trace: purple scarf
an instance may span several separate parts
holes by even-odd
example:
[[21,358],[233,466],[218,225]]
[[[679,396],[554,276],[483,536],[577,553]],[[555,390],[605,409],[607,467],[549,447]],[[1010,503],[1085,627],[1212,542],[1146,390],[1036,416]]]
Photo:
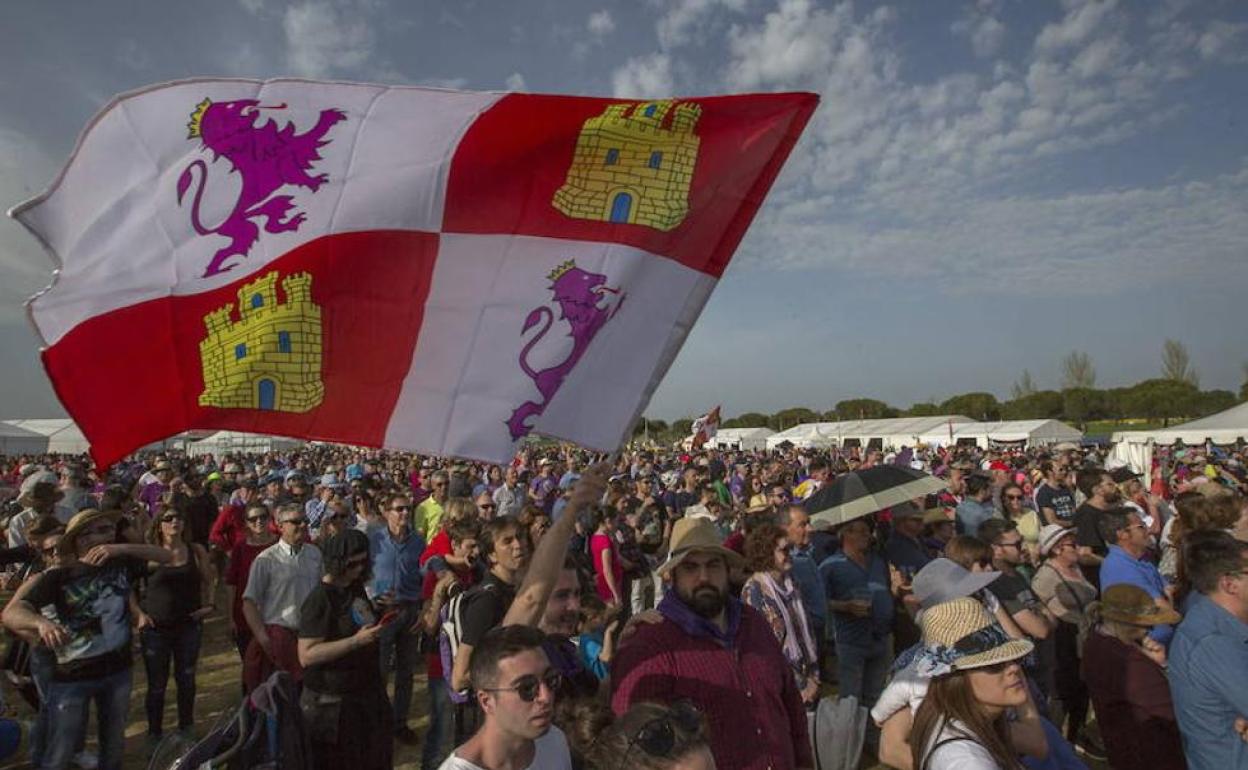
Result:
[[658,612],[691,636],[711,639],[726,648],[733,648],[740,627],[741,615],[741,603],[736,599],[729,596],[726,602],[726,631],[722,631],[716,623],[699,615],[678,598],[675,591],[669,591],[657,607]]

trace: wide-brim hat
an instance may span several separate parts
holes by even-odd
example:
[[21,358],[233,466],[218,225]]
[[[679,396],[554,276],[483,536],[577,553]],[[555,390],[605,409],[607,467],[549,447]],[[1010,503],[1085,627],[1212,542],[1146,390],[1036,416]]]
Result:
[[1015,661],[1028,655],[1035,648],[1030,640],[1010,639],[979,600],[967,597],[939,604],[924,611],[921,621],[924,646],[949,667],[950,672],[970,670]]
[[104,519],[108,519],[115,522],[122,516],[121,512],[117,510],[102,511],[94,508],[86,508],[74,515],[70,520],[61,541],[67,543],[76,543],[76,538],[81,534],[83,529],[97,521]]
[[1149,627],[1157,625],[1175,625],[1182,619],[1182,615],[1171,608],[1159,606],[1145,590],[1133,584],[1123,583],[1113,585],[1104,589],[1100,602],[1100,613],[1102,618],[1131,625]]
[[930,525],[944,523],[954,523],[955,517],[953,509],[945,506],[937,506],[924,511],[922,515],[924,525]]
[[1048,524],[1041,528],[1038,537],[1038,543],[1040,552],[1042,556],[1048,556],[1053,549],[1063,538],[1070,537],[1075,537],[1076,533],[1075,529],[1055,524]]
[[698,517],[686,517],[678,520],[673,526],[669,556],[656,570],[661,575],[666,575],[689,555],[698,552],[719,554],[724,557],[729,567],[745,565],[741,555],[723,545],[718,531],[715,526],[709,519]]
[[26,508],[32,507],[38,503],[55,503],[63,499],[64,495],[57,482],[55,475],[48,472],[40,472],[29,477],[21,484],[21,492],[17,499],[18,504]]
[[1002,575],[997,571],[971,572],[947,557],[938,557],[921,568],[913,577],[911,587],[914,597],[924,609],[946,602],[961,598],[972,596],[987,587]]

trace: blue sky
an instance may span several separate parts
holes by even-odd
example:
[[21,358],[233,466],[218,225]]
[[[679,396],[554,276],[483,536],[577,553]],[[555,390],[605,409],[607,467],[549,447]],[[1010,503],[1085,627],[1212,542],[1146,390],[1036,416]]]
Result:
[[[357,0],[81,3],[10,0],[0,8],[0,206],[5,208],[43,189],[64,161],[80,128],[115,92],[186,75],[303,76],[454,87],[639,97],[804,89],[822,94],[822,105],[650,408],[649,415],[671,419],[723,403],[725,415],[803,405],[825,410],[844,397],[872,396],[900,406],[979,389],[1006,396],[1025,367],[1041,387],[1058,386],[1061,357],[1074,348],[1091,354],[1101,387],[1157,376],[1166,337],[1186,343],[1204,386],[1238,390],[1248,349],[1242,339],[1242,304],[1248,284],[1248,4],[1231,0],[1132,2],[973,0],[964,2],[820,3],[809,0],[680,0],[610,3],[545,0],[446,3]],[[0,417],[36,417],[62,413],[38,364],[36,335],[25,325],[22,301],[50,281],[50,264],[31,237],[8,220],[0,222],[0,356],[6,375]]]

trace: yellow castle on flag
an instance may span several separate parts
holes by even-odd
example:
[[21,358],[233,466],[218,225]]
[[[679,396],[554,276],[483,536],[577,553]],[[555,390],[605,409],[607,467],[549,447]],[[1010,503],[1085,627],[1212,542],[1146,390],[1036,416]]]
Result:
[[551,205],[571,218],[643,225],[666,232],[680,225],[689,211],[688,196],[700,143],[693,131],[702,109],[694,103],[661,100],[638,104],[615,104],[608,106],[601,115],[589,118],[583,125],[564,184],[556,192]]
[[286,301],[279,304],[277,297],[277,274],[274,270],[238,289],[238,321],[231,321],[234,303],[223,306],[204,317],[207,335],[199,344],[205,389],[198,399],[200,406],[303,412],[318,406],[323,398],[321,308],[313,303],[310,290],[313,277],[307,273],[291,274],[281,281]]

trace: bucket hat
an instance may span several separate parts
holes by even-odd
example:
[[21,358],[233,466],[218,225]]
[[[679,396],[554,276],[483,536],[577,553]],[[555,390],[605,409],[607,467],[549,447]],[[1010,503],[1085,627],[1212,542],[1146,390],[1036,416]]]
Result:
[[741,555],[723,546],[717,529],[709,519],[698,517],[687,517],[679,520],[674,524],[671,539],[671,545],[668,559],[659,566],[657,570],[661,575],[666,575],[690,554],[697,552],[710,552],[723,556],[730,567],[744,565]]

